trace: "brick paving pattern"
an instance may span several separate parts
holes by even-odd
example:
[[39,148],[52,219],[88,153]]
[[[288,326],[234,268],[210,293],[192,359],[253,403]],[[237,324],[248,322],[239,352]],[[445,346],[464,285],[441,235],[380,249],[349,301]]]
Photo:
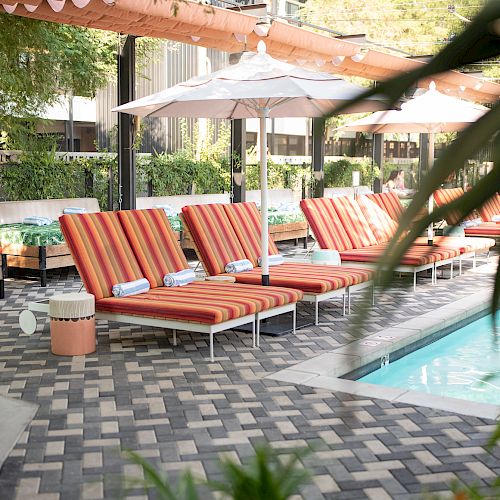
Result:
[[[315,474],[312,483],[301,490],[302,499],[353,499],[420,498],[423,492],[449,491],[447,486],[454,479],[486,485],[500,473],[500,452],[489,453],[483,448],[495,425],[491,421],[424,408],[265,380],[266,375],[318,355],[367,334],[371,334],[465,296],[491,284],[491,274],[466,273],[452,281],[440,278],[437,286],[430,286],[430,279],[420,279],[416,294],[407,291],[399,280],[390,291],[379,295],[369,323],[354,336],[348,331],[352,318],[342,316],[339,300],[320,308],[322,325],[301,330],[296,334],[278,338],[261,337],[261,349],[252,349],[250,335],[235,331],[216,335],[214,363],[208,363],[208,336],[180,332],[178,346],[173,348],[171,334],[160,329],[99,322],[97,353],[83,357],[57,357],[50,353],[49,321],[40,317],[37,332],[31,337],[20,334],[16,317],[29,301],[80,289],[80,281],[74,269],[49,272],[49,287],[42,290],[33,279],[8,280],[6,301],[0,303],[0,394],[40,404],[38,413],[0,470],[0,498],[81,499],[119,498],[121,476],[139,477],[138,469],[120,457],[119,449],[137,450],[174,478],[187,466],[198,476],[219,479],[218,458],[227,455],[243,462],[253,455],[254,446],[265,441],[281,450],[309,446],[314,451],[302,461]],[[313,309],[300,306],[299,314],[308,315]],[[134,491],[133,498],[145,497],[143,491]],[[285,252],[294,253],[295,247],[283,247]]]

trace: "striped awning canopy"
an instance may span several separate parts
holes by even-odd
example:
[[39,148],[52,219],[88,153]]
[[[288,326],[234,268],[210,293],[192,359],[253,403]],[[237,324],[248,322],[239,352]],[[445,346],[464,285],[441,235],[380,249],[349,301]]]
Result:
[[[382,52],[351,41],[343,40],[294,25],[279,19],[265,23],[257,16],[238,11],[211,6],[191,0],[16,0],[0,0],[6,12],[17,15],[60,23],[89,27],[132,35],[160,38],[202,46],[228,52],[240,52],[245,49],[255,51],[259,41],[264,39],[267,47],[267,52],[274,57],[291,63],[313,67],[336,74],[361,77],[373,80],[382,81],[401,72],[406,72],[426,63],[408,58]],[[441,92],[484,103],[496,101],[500,95],[500,85],[454,71],[432,76]],[[419,82],[420,86],[427,87],[431,79]]]

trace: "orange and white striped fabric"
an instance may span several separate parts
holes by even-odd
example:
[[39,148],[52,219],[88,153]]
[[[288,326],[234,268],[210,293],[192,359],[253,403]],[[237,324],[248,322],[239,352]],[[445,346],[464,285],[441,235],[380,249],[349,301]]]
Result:
[[97,300],[112,296],[112,285],[136,280],[144,277],[142,272],[115,212],[101,212],[97,213],[64,215],[59,218],[62,231],[83,282],[88,293],[93,294]]
[[204,265],[205,269],[209,275],[217,275],[225,272],[225,267],[227,263],[245,259],[247,257],[238,239],[222,204],[207,204],[205,205],[195,205],[185,206],[182,210],[185,222],[192,236]]
[[312,198],[301,200],[300,206],[319,245],[323,249],[334,249],[340,251],[349,250],[353,248],[351,241],[341,222],[335,210],[330,198]]
[[[251,202],[241,203],[225,204],[224,209],[229,219],[239,241],[245,253],[247,259],[251,261],[254,266],[258,266],[258,258],[261,257],[261,224],[260,213],[255,203]],[[269,255],[277,255],[279,252],[271,236],[269,234]]]
[[485,202],[478,210],[483,221],[487,222],[491,222],[493,216],[500,216],[500,194],[496,193],[492,197]]
[[369,198],[363,195],[357,197],[356,201],[361,209],[379,245],[388,241],[393,237],[397,230],[398,224],[389,216],[387,212]]
[[[444,206],[459,198],[465,194],[462,188],[449,188],[447,189],[439,189],[434,192],[433,195],[434,200],[437,206],[440,207]],[[480,216],[474,211],[462,219],[459,212],[455,210],[448,212],[445,218],[448,224],[453,225],[457,224],[462,220],[472,220],[477,218]]]
[[404,208],[399,198],[395,192],[388,192],[384,193],[380,193],[370,194],[364,195],[369,199],[375,203],[387,213],[394,221],[398,222],[400,219],[404,211]]
[[351,241],[353,248],[360,248],[377,245],[378,242],[369,225],[360,207],[355,200],[345,196],[330,199],[343,226]]
[[177,241],[164,210],[160,209],[150,209],[148,210],[129,210],[117,212],[120,221],[143,273],[153,287],[163,286],[163,277],[168,273],[173,273],[190,267]]

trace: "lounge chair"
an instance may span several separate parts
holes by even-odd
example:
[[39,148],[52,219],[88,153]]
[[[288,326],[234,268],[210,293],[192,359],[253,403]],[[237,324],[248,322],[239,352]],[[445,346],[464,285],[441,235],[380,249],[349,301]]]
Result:
[[[481,218],[481,223],[473,227],[469,227],[465,228],[465,232],[466,236],[474,236],[492,238],[500,238],[500,224],[482,219],[481,212],[488,217],[487,213],[496,211],[497,204],[500,204],[498,194],[485,203],[478,213],[473,212],[465,217],[464,221],[477,219]],[[464,192],[462,188],[452,188],[448,189],[440,189],[435,191],[433,195],[435,201],[438,207],[443,206],[463,196]],[[457,212],[453,211],[446,216],[446,220],[448,224],[453,225],[457,224],[460,220],[460,216]],[[497,215],[492,212],[491,215]]]
[[[402,214],[404,209],[400,202],[398,197],[394,198],[394,193],[380,193],[366,196],[358,196],[356,200],[378,241],[382,243],[389,241],[396,232],[398,225],[397,221]],[[433,246],[437,248],[449,248],[461,251],[458,257],[459,265],[459,274],[462,274],[462,262],[466,259],[472,259],[474,268],[476,263],[476,254],[479,252],[487,252],[496,243],[493,239],[474,237],[433,236]],[[428,237],[419,237],[414,242],[414,246],[424,246],[428,248]],[[399,218],[394,219],[389,215],[390,213]],[[400,209],[396,209],[398,202],[400,205]]]
[[[350,266],[354,265],[373,266],[377,263],[384,251],[390,238],[390,230],[386,228],[375,236],[360,206],[354,199],[346,197],[320,198],[301,200],[301,207],[310,225],[312,231],[320,247],[324,249],[335,249],[339,251],[343,262]],[[435,283],[436,267],[446,265],[453,266],[453,258],[460,254],[459,249],[428,247],[415,245],[406,252],[395,271],[413,274],[413,285],[415,290],[417,281],[417,273],[430,269],[432,273],[432,282]]]
[[[213,337],[215,333],[250,323],[255,324],[256,320],[290,311],[295,314],[295,304],[303,295],[297,290],[272,287],[255,286],[251,288],[236,284],[195,281],[185,286],[168,288],[163,286],[164,274],[186,269],[188,265],[162,209],[121,212],[106,212],[94,214],[64,215],[60,219],[63,232],[87,292],[94,294],[96,301],[96,318],[156,327],[169,328],[174,331],[174,346],[176,342],[176,330],[208,333],[210,337],[210,360],[214,360]],[[150,292],[119,298],[112,296],[112,288],[114,284],[136,280],[147,277],[151,287]]]
[[[249,259],[255,267],[252,271],[232,274],[238,283],[251,284],[261,284],[261,268],[257,267],[261,244],[261,234],[260,214],[254,203],[239,203],[190,206],[183,208],[183,217],[197,248],[198,255],[208,275],[225,275],[225,265],[230,262],[242,259]],[[319,324],[319,302],[336,297],[343,296],[345,313],[345,297],[349,303],[352,291],[372,285],[373,272],[367,269],[349,268],[338,266],[322,266],[305,263],[286,262],[283,264],[270,267],[270,283],[274,286],[296,288],[304,293],[303,301],[315,303],[315,324]],[[278,250],[273,240],[269,238],[269,255],[277,254]]]

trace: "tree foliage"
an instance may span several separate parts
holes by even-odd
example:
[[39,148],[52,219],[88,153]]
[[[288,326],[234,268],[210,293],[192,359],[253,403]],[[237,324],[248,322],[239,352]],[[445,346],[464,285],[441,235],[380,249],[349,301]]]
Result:
[[[429,0],[425,2],[418,0],[403,2],[399,0],[371,0],[363,3],[356,0],[308,0],[301,11],[301,17],[314,24],[327,27],[344,34],[366,34],[369,41],[414,55],[424,55],[435,54],[456,37],[469,24],[465,19],[472,19],[487,2],[483,0],[463,0],[455,4],[446,0]],[[487,64],[483,61],[474,68],[483,70],[486,76],[491,77],[500,76],[498,58]]]
[[0,18],[0,113],[4,120],[7,116],[23,117],[37,114],[47,105],[53,103],[60,94],[69,93],[86,97],[93,97],[97,89],[106,83],[109,74],[114,70],[117,39],[116,34],[72,26],[52,23],[1,13]]

